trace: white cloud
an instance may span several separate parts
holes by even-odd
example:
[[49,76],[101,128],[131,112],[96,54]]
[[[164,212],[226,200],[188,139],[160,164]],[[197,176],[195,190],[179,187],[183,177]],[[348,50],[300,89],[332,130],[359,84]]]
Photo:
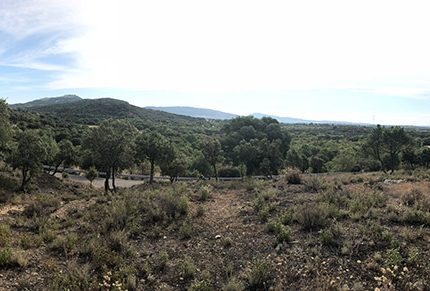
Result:
[[373,90],[382,92],[388,83],[401,79],[405,84],[404,93],[413,94],[418,92],[407,89],[416,78],[427,78],[430,72],[430,39],[426,36],[430,21],[427,15],[430,3],[423,1],[263,1],[146,1],[134,0],[112,1],[89,1],[80,6],[80,22],[88,29],[79,37],[66,42],[70,50],[76,52],[80,71],[62,76],[50,86],[54,88],[75,87],[110,87],[140,90],[204,91],[280,90],[325,88],[367,88],[371,82]]
[[[33,53],[19,61],[9,60],[11,64],[29,64],[35,68],[59,71],[57,79],[47,85],[52,89],[83,88],[120,88],[132,90],[155,90],[189,92],[219,92],[268,91],[355,88],[377,94],[419,98],[427,98],[430,87],[430,40],[427,36],[430,25],[428,14],[430,3],[426,1],[365,0],[361,1],[329,0],[278,1],[226,0],[213,1],[197,0],[159,0],[155,1],[137,0],[2,0],[0,4],[0,29],[21,38],[37,33],[47,33],[55,31],[74,31],[66,36],[62,35],[39,54],[72,53],[76,59],[75,66],[67,69],[37,62]],[[417,80],[425,80],[418,86]]]
[[75,0],[71,1],[65,0],[2,0],[0,3],[0,31],[11,35],[18,40],[38,33],[47,33],[57,31],[63,31],[71,29],[75,29],[80,20],[75,17],[79,14],[79,4],[83,0]]

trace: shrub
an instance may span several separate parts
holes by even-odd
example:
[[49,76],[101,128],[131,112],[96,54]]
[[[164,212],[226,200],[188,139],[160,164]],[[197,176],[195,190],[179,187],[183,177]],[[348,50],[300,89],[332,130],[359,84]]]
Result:
[[9,225],[2,223],[0,225],[0,248],[4,248],[8,246],[9,246],[10,242],[10,230]]
[[298,222],[304,230],[310,231],[314,230],[318,230],[326,226],[328,223],[327,215],[322,207],[318,205],[305,205],[299,209],[297,213],[296,218]]
[[169,260],[169,256],[167,252],[165,251],[161,251],[158,256],[158,259],[156,263],[156,268],[161,271],[165,270],[168,264]]
[[178,211],[179,214],[182,215],[186,215],[188,214],[189,206],[189,201],[187,197],[185,196],[181,196],[179,200]]
[[187,239],[191,238],[192,234],[192,226],[190,221],[184,221],[179,229],[179,235],[181,239]]
[[384,193],[380,192],[373,192],[369,193],[356,193],[349,202],[349,210],[353,213],[363,215],[369,212],[370,208],[381,208],[386,206],[387,197],[385,197]]
[[253,265],[252,268],[247,275],[248,285],[248,289],[251,290],[267,290],[270,288],[272,277],[271,271],[269,266],[266,262],[261,260],[256,260]]
[[303,183],[305,186],[305,191],[310,192],[319,192],[324,189],[324,187],[323,183],[320,178],[319,178],[316,176],[311,176],[309,177],[303,181]]
[[197,208],[196,215],[198,217],[202,217],[204,215],[205,211],[203,206],[201,205],[200,204]]
[[404,213],[402,218],[403,222],[414,225],[425,225],[430,226],[430,213],[415,209],[407,209]]
[[181,275],[185,280],[189,280],[193,278],[194,278],[196,272],[196,268],[192,260],[188,257],[182,261],[180,268],[181,266]]
[[23,268],[27,266],[28,262],[26,258],[20,253],[12,252],[12,250],[8,248],[0,248],[0,268],[4,268],[21,267]]
[[409,206],[414,206],[419,204],[417,203],[423,199],[423,194],[420,190],[416,189],[414,189],[409,192],[405,193],[402,197],[402,202],[403,200],[404,205]]
[[403,262],[403,258],[400,253],[399,250],[400,249],[388,249],[386,252],[385,264],[388,266],[392,267],[397,266],[397,267],[401,266],[402,262]]
[[321,193],[320,197],[319,195],[319,200],[326,203],[335,205],[339,208],[345,207],[346,206],[348,201],[348,197],[347,194],[342,191],[338,190],[334,187],[332,187]]
[[202,201],[206,201],[211,197],[211,193],[212,189],[210,186],[206,185],[202,187],[201,187],[199,191],[199,200]]
[[24,234],[21,238],[20,242],[22,247],[25,249],[37,248],[41,246],[43,243],[43,239],[41,235],[34,235]]
[[285,178],[288,184],[295,184],[295,185],[303,183],[302,182],[301,174],[300,172],[296,170],[293,170],[286,173]]
[[74,248],[75,250],[78,240],[78,236],[74,233],[70,233],[66,235],[61,235],[56,238],[53,242],[51,246],[51,249],[56,252],[62,254],[66,257],[71,253]]
[[210,291],[214,290],[211,283],[207,280],[202,280],[198,281],[194,281],[188,289],[188,291]]
[[232,278],[230,278],[227,283],[223,286],[222,290],[225,291],[241,291],[245,290],[245,288],[242,282],[236,278],[234,277]]
[[261,222],[266,222],[268,220],[270,212],[270,207],[268,205],[264,205],[260,210],[259,208],[258,215],[258,216]]
[[92,285],[93,280],[91,277],[92,272],[90,266],[87,264],[80,266],[76,261],[69,262],[68,261],[64,272],[55,272],[55,274],[49,283],[50,290],[92,290],[98,287]]
[[320,240],[322,245],[329,247],[339,247],[341,244],[341,238],[340,240],[341,234],[341,230],[340,226],[336,225],[331,227],[330,227],[323,230],[320,234]]
[[30,203],[25,209],[23,213],[25,216],[31,218],[31,217],[40,216],[46,216],[52,213],[57,210],[60,206],[61,205],[61,201],[56,197],[49,195],[41,195],[36,197],[34,197],[36,198],[32,201]]
[[284,242],[288,242],[287,243],[291,241],[291,229],[280,222],[278,221],[270,221],[267,226],[268,230],[270,233],[274,233],[276,236],[277,243],[280,244]]

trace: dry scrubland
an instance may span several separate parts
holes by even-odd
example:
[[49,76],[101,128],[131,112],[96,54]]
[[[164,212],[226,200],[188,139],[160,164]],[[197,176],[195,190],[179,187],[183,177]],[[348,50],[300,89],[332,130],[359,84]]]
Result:
[[430,290],[430,172],[389,174],[370,174],[319,176],[302,176],[294,172],[276,181],[214,182],[197,182],[170,184],[143,185],[106,195],[102,191],[43,175],[35,180],[30,194],[12,193],[13,180],[1,175],[0,234],[0,289],[6,290],[301,290]]

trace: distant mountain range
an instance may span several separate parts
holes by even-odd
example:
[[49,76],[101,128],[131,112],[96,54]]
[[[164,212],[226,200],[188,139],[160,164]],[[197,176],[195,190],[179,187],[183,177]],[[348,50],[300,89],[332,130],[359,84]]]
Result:
[[42,107],[52,105],[62,104],[66,104],[82,100],[83,99],[78,96],[74,95],[63,95],[65,96],[57,97],[48,97],[31,101],[26,103],[23,103],[13,104],[9,106],[14,109],[20,108],[22,109],[31,108]]
[[[177,115],[176,119],[180,116],[196,118],[203,118],[209,120],[226,120],[238,117],[239,115],[210,109],[178,106],[174,107],[154,107],[152,106],[143,108],[132,105],[124,101],[110,98],[90,99],[84,99],[75,95],[66,95],[61,97],[43,98],[25,103],[13,104],[9,106],[14,109],[25,109],[45,113],[51,113],[62,114],[63,117],[74,118],[83,118],[87,119],[116,117],[121,118],[152,116],[151,120],[156,119],[156,111],[164,113],[163,117],[169,117],[165,114]],[[311,123],[318,124],[359,125],[369,125],[367,124],[337,121],[326,121],[310,120],[288,117],[283,117],[259,113],[254,113],[249,114],[257,118],[270,117],[276,119],[281,123],[290,124],[307,124]]]
[[220,120],[225,120],[232,119],[238,117],[238,115],[224,112],[210,109],[190,107],[177,106],[175,107],[156,107],[150,106],[144,108],[155,110],[181,115],[200,118]]

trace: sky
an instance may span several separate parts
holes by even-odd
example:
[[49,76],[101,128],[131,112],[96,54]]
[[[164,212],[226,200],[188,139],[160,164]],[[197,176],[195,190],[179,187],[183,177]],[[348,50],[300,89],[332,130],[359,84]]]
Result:
[[0,96],[12,104],[40,98],[76,94],[84,98],[110,97],[125,100],[137,106],[191,106],[215,109],[245,115],[257,112],[275,115],[320,120],[333,120],[372,123],[408,125],[430,125],[430,38],[428,37],[430,2],[426,0],[324,0],[279,1],[269,0],[180,0],[0,0]]

